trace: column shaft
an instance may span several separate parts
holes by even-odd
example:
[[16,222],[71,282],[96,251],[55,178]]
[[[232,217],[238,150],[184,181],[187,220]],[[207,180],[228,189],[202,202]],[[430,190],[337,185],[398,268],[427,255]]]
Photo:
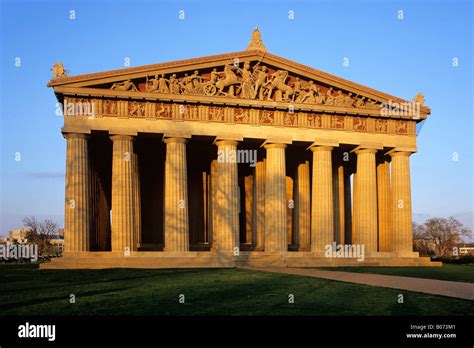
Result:
[[254,226],[253,230],[254,232],[254,238],[253,242],[255,250],[262,251],[264,250],[265,230],[265,161],[260,161],[256,163],[255,172],[255,188],[254,211],[253,218]]
[[394,152],[389,155],[392,157],[392,201],[391,205],[392,219],[391,223],[392,229],[392,237],[393,251],[402,253],[407,252],[412,252],[413,248],[412,223],[411,189],[410,184],[410,170],[409,157],[411,153],[403,151],[404,152]]
[[227,252],[232,252],[237,251],[240,245],[239,230],[239,196],[237,156],[237,141],[220,140],[215,142],[218,148],[217,175],[217,227],[214,231],[214,240],[218,251]]
[[181,252],[189,250],[189,227],[188,204],[187,170],[186,147],[186,139],[180,138],[168,138],[164,140],[166,145],[165,180],[164,232],[165,242],[164,250],[167,252]]
[[309,161],[297,165],[296,176],[295,208],[296,212],[295,217],[295,231],[297,238],[298,251],[309,251],[310,249],[311,223],[310,225],[311,217],[311,207],[310,170]]
[[329,146],[314,146],[310,148],[313,152],[313,177],[312,200],[311,242],[311,251],[314,253],[323,254],[326,246],[331,245],[334,240],[334,221],[333,200],[332,151],[333,147]]
[[391,251],[392,242],[390,237],[390,204],[391,206],[390,197],[390,164],[387,158],[381,158],[377,164],[377,185],[378,207],[378,243],[379,251]]
[[377,192],[375,155],[378,150],[372,149],[362,149],[356,151],[357,157],[357,181],[356,186],[357,194],[356,209],[354,218],[356,226],[356,231],[353,242],[355,244],[363,244],[366,252],[377,252]]
[[265,253],[283,253],[287,251],[288,244],[287,237],[287,205],[285,155],[285,151],[286,145],[282,144],[265,144],[266,154],[265,193]]
[[89,251],[90,231],[91,231],[90,220],[91,209],[90,205],[91,201],[90,192],[91,192],[90,183],[91,178],[88,151],[88,136],[84,134],[69,133],[64,135],[67,141],[66,168],[65,207],[65,252],[80,252]]
[[136,249],[134,242],[135,229],[134,202],[134,180],[133,176],[134,172],[133,163],[133,137],[124,135],[115,135],[111,137],[113,144],[112,179],[112,251],[117,252],[128,252]]

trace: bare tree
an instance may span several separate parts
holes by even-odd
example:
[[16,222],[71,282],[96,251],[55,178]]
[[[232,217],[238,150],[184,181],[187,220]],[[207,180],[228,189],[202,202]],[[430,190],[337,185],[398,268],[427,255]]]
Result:
[[437,255],[444,256],[452,256],[452,251],[455,246],[462,241],[462,237],[468,237],[471,235],[472,231],[464,226],[458,220],[453,217],[449,217],[448,219],[435,217],[429,219],[420,227],[416,227],[416,231],[414,228],[414,240],[417,237],[434,243]]
[[27,217],[23,219],[23,225],[29,229],[26,237],[29,243],[38,244],[38,251],[41,256],[44,252],[47,246],[49,246],[51,239],[55,237],[58,233],[58,224],[49,219],[45,219],[45,220],[41,222],[36,219],[33,215],[32,217]]

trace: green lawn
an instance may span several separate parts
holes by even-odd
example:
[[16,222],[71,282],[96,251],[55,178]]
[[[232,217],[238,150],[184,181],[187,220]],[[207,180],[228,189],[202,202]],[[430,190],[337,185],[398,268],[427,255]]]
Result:
[[336,271],[340,271],[364,273],[368,273],[390,275],[412,277],[433,279],[453,281],[464,282],[474,282],[474,264],[469,264],[465,265],[461,264],[446,264],[441,267],[325,267],[320,269]]
[[[472,314],[474,310],[474,301],[462,300],[411,292],[304,277],[236,269],[200,269],[164,270],[129,269],[95,270],[38,270],[36,265],[0,265],[0,315],[187,315],[401,315],[405,314],[424,315]],[[288,304],[288,294],[295,294],[295,304]],[[181,294],[185,294],[185,304],[180,304],[177,297]],[[398,294],[404,294],[404,304],[397,303]],[[69,303],[70,294],[76,295],[76,304]]]

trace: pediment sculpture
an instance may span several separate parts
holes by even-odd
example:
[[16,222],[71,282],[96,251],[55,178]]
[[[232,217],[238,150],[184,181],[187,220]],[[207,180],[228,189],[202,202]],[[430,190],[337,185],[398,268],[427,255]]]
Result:
[[252,67],[250,62],[244,62],[243,65],[230,63],[223,66],[220,71],[215,67],[201,73],[197,70],[191,72],[164,74],[156,74],[142,82],[129,79],[121,82],[113,83],[110,89],[121,91],[133,91],[153,93],[191,95],[220,96],[230,97],[253,100],[282,101],[283,102],[313,104],[347,107],[375,109],[380,109],[383,105],[378,102],[356,94],[320,84],[310,79],[304,80],[297,76],[292,76],[288,71],[268,67],[257,62]]

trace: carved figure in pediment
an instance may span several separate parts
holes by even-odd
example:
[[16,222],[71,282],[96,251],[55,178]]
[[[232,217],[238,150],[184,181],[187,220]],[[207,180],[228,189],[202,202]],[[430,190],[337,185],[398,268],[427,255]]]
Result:
[[294,92],[292,97],[292,101],[300,102],[303,94],[302,91],[302,82],[301,82],[299,77],[296,77],[296,79],[294,83],[293,84],[293,90]]
[[142,117],[144,113],[144,105],[141,103],[136,102],[138,101],[134,101],[130,104],[130,108],[129,115],[131,116]]
[[151,79],[147,85],[147,92],[154,92],[158,91],[159,84],[159,80],[158,75],[154,75],[156,76],[152,79]]
[[352,97],[352,93],[348,93],[348,95],[344,96],[344,106],[347,107],[352,107],[354,103],[354,99]]
[[218,73],[216,68],[213,68],[212,72],[210,74],[210,80],[208,81],[212,84],[215,84],[219,79],[219,73]]
[[191,85],[192,85],[191,89],[191,93],[199,94],[203,93],[203,79],[200,75],[199,77],[199,71],[197,70],[195,70],[193,74],[190,77]]
[[[218,94],[226,96],[234,96],[234,85],[240,84],[240,82],[235,72],[236,67],[235,66],[231,64],[227,64],[224,68],[224,73],[223,71],[224,77],[220,79],[220,80],[216,82],[216,86],[218,90]],[[228,87],[228,91],[224,93],[224,88],[225,88]]]
[[358,98],[356,97],[355,107],[360,108],[364,107],[365,103],[365,97]]
[[338,89],[336,97],[334,99],[334,105],[337,106],[343,106],[345,102],[345,97],[340,89],[339,91]]
[[242,78],[241,85],[241,92],[240,97],[246,99],[253,99],[254,97],[254,90],[253,83],[252,74],[250,71],[250,64],[249,62],[245,62],[243,67],[242,69],[238,68],[237,68]]
[[376,104],[378,103],[374,100],[368,99],[368,100],[365,106],[367,108],[374,109],[378,109],[382,106],[380,104]]
[[327,105],[334,105],[334,101],[335,99],[332,93],[333,91],[332,87],[331,87],[327,90],[326,94],[325,103]]
[[171,93],[178,94],[180,93],[180,85],[179,81],[176,76],[176,74],[172,74],[169,80],[169,88]]
[[287,85],[286,84],[286,80],[288,76],[288,71],[279,70],[272,74],[269,81],[264,85],[268,89],[267,96],[267,100],[271,100],[272,93],[275,89],[281,93],[276,94],[275,100],[280,101],[282,100],[289,101],[291,96],[293,95],[293,88]]
[[162,74],[158,81],[158,89],[160,93],[169,93],[170,91],[168,84],[168,80],[166,79],[164,74]]
[[132,82],[130,78],[120,83],[114,83],[111,88],[113,90],[123,91],[127,91],[131,90],[137,92],[138,90],[134,83]]
[[192,79],[189,75],[188,77],[188,73],[185,73],[183,77],[179,79],[178,78],[180,89],[180,93],[183,94],[187,94],[192,93],[193,88]]
[[315,85],[313,81],[310,81],[308,86],[307,91],[302,97],[300,101],[300,102],[305,103],[316,103],[316,97],[319,96],[319,87]]
[[254,80],[255,78],[254,96],[253,99],[256,99],[258,94],[258,99],[263,101],[264,97],[264,90],[263,86],[266,84],[268,75],[267,68],[266,66],[263,66],[259,69],[255,70],[255,75]]

